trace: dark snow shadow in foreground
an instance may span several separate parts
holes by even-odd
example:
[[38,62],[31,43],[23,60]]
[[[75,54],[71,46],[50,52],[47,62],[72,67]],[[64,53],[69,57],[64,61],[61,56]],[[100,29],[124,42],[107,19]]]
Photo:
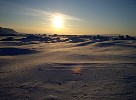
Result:
[[0,48],[0,56],[14,56],[18,55],[31,54],[36,53],[38,51],[28,49],[14,48]]

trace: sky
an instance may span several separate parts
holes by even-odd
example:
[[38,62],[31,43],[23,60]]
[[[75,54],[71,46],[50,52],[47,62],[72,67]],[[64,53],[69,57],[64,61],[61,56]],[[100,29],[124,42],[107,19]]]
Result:
[[[136,0],[0,0],[0,25],[1,27],[5,27],[12,28],[19,32],[26,33],[51,33],[56,34],[54,33],[61,34],[113,34],[121,34],[136,35]],[[59,21],[58,18],[55,25],[53,21],[58,15],[61,19]],[[59,28],[56,25],[61,24]]]

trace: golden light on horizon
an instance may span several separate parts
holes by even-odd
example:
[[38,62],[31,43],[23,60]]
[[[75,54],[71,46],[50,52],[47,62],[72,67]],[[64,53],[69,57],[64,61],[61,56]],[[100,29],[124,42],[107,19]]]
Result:
[[54,17],[52,21],[55,28],[59,29],[63,27],[63,18],[60,16],[58,15]]

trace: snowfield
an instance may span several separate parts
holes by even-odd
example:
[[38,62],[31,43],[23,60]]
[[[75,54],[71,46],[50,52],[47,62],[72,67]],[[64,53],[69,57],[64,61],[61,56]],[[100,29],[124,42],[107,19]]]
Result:
[[52,43],[47,43],[38,41],[36,42],[6,41],[0,41],[0,100],[135,100],[136,90],[136,40],[119,40],[101,41],[97,41],[90,40],[86,41],[73,43],[68,42]]

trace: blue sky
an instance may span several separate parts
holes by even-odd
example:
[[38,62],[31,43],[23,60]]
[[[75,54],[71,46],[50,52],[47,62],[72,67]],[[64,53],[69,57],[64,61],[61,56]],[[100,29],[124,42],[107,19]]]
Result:
[[[33,33],[51,33],[70,34],[115,34],[113,33],[122,34],[130,34],[135,35],[136,33],[136,0],[0,0],[0,26],[13,28],[18,31],[20,32]],[[59,15],[63,16],[64,21],[63,28],[58,30],[53,27],[51,20],[55,15]]]

